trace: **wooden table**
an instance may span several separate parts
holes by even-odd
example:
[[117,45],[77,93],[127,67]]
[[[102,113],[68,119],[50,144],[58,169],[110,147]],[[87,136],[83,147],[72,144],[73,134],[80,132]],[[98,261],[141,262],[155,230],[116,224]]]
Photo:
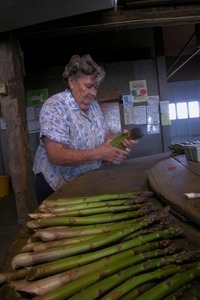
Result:
[[200,192],[200,162],[188,161],[184,155],[176,155],[178,156],[173,156],[161,161],[153,166],[149,173],[148,177],[149,181],[151,187],[160,199],[170,206],[174,211],[176,213],[186,222],[192,222],[199,227],[200,225],[200,198],[194,199],[188,199],[185,195],[185,193],[196,192]]

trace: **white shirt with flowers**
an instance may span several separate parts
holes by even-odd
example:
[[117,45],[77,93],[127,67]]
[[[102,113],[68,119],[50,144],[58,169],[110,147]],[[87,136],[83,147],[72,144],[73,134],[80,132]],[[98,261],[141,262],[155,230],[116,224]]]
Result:
[[67,148],[79,150],[95,148],[104,142],[104,138],[107,131],[107,127],[101,110],[97,102],[94,99],[89,108],[87,117],[80,109],[69,90],[64,91],[54,95],[47,99],[43,105],[40,114],[40,143],[36,152],[33,168],[34,174],[42,173],[49,185],[56,191],[67,182],[86,172],[99,168],[101,164],[101,161],[97,161],[85,164],[74,166],[67,166],[53,165],[49,162],[44,144],[42,139],[42,135],[54,141],[67,145]]

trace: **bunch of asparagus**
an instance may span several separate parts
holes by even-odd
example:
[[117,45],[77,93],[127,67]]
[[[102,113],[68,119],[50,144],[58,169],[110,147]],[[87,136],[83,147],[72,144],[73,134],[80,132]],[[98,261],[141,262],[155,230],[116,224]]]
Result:
[[62,300],[67,299],[74,300],[78,299],[87,300],[100,299],[105,300],[124,299],[179,299],[187,293],[195,298],[195,290],[198,296],[198,281],[200,277],[200,257],[198,251],[187,251],[180,246],[179,240],[184,236],[184,232],[171,221],[168,207],[161,211],[154,208],[148,199],[154,195],[148,191],[139,191],[134,193],[108,194],[88,197],[52,200],[45,200],[39,207],[39,213],[29,214],[30,220],[26,223],[32,232],[30,238],[21,250],[13,259],[11,263],[13,271],[8,273],[0,273],[0,280],[1,286],[0,293],[6,299]]

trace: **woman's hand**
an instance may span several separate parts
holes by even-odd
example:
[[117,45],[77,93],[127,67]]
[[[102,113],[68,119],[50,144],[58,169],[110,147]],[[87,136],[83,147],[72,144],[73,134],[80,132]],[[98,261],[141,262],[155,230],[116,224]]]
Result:
[[130,153],[125,150],[122,150],[112,146],[109,144],[111,140],[108,140],[97,148],[96,147],[96,151],[98,151],[98,154],[101,160],[109,162],[116,164],[119,164],[126,159],[127,159],[128,154]]
[[[122,142],[125,148],[125,152],[126,150],[129,154],[131,151],[132,147],[136,144],[138,144],[138,140],[126,139],[124,139],[123,142]],[[122,134],[127,135],[129,131],[126,129],[125,128],[122,132]]]

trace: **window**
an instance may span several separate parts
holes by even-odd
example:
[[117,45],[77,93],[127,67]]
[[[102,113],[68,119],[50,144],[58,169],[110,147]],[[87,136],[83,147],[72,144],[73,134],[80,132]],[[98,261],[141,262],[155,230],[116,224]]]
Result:
[[182,119],[193,118],[198,118],[200,115],[199,101],[190,101],[190,102],[186,102],[170,103],[169,106],[169,110],[170,120]]
[[188,103],[189,115],[190,118],[195,118],[199,117],[199,106],[198,101],[193,101]]
[[176,115],[176,110],[175,103],[170,103],[169,106],[169,110],[170,120],[175,120],[177,118]]
[[187,103],[185,102],[180,102],[182,103],[178,103],[176,104],[177,110],[177,115],[178,119],[184,119],[188,118],[188,114]]

